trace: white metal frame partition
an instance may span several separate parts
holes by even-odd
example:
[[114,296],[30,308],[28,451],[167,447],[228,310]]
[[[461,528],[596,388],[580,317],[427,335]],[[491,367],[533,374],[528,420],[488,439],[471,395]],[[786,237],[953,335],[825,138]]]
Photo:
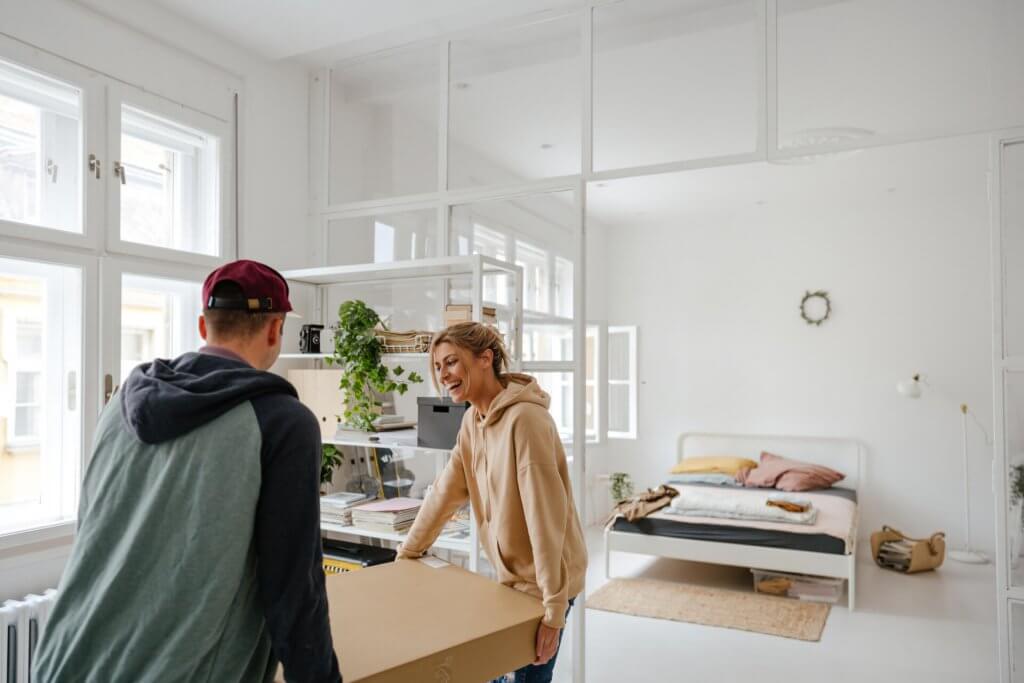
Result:
[[[768,161],[772,162],[922,140],[922,136],[882,134],[864,138],[811,144],[797,148],[779,150],[778,0],[750,0],[757,15],[757,43],[754,47],[763,59],[756,84],[758,128],[756,149],[752,152],[595,171],[593,164],[594,96],[594,11],[622,0],[581,0],[577,7],[550,11],[446,36],[439,45],[440,83],[438,140],[438,184],[435,192],[337,204],[328,202],[331,105],[331,68],[322,68],[311,76],[311,197],[322,253],[326,254],[328,221],[332,219],[386,214],[419,209],[435,209],[444,253],[449,253],[451,208],[477,202],[512,199],[532,195],[570,191],[574,193],[573,228],[575,235],[574,294],[574,360],[570,362],[524,363],[524,369],[574,373],[573,476],[574,494],[582,516],[585,520],[586,459],[585,454],[585,358],[586,318],[584,289],[585,277],[587,183]],[[581,124],[580,174],[524,182],[455,190],[448,188],[450,57],[453,40],[478,37],[482,29],[524,26],[569,16],[578,17],[580,36]],[[574,682],[585,681],[584,640],[584,605],[581,599],[574,612],[572,649]],[[425,45],[420,43],[347,60],[341,66],[356,64],[400,50]],[[945,137],[977,131],[951,130],[927,137]]]
[[[991,139],[990,154],[991,181],[990,186],[993,309],[993,360],[992,364],[994,431],[994,470],[996,477],[995,495],[997,598],[997,615],[1000,680],[1006,683],[1014,680],[1014,629],[1012,609],[1015,604],[1024,606],[1024,586],[1013,586],[1008,538],[1011,523],[1021,523],[1008,518],[1009,467],[1007,429],[1009,419],[1005,388],[1007,375],[1012,372],[1024,372],[1024,357],[1009,355],[1005,345],[1006,273],[1009,267],[1003,252],[1004,220],[1002,194],[1004,149],[1012,145],[1024,145],[1024,130],[1015,130],[993,135]],[[1024,662],[1016,662],[1018,666],[1024,667]],[[1018,629],[1024,628],[1024,624],[1017,624]]]

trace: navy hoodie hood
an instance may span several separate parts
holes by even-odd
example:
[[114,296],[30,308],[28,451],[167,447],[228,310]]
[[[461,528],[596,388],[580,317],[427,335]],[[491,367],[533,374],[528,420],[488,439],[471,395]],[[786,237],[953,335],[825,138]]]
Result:
[[190,352],[172,360],[159,359],[136,366],[119,392],[122,415],[130,430],[144,443],[155,444],[173,439],[215,419],[241,403],[262,395],[281,393],[298,398],[295,389],[286,379],[272,373],[256,369],[241,361],[203,353]]

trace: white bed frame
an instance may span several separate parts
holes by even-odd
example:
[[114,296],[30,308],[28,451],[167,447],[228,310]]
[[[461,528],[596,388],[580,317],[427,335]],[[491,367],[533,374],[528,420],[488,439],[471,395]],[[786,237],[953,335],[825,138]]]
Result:
[[833,438],[686,433],[680,436],[678,444],[678,459],[706,455],[733,455],[758,460],[761,452],[766,451],[794,459],[825,465],[844,473],[846,477],[835,487],[851,489],[859,493],[848,553],[844,555],[677,538],[612,530],[613,519],[605,529],[605,576],[611,578],[611,551],[637,553],[700,562],[806,574],[846,579],[848,584],[848,607],[852,612],[855,607],[856,577],[856,550],[860,503],[859,489],[864,476],[863,448],[857,440]]

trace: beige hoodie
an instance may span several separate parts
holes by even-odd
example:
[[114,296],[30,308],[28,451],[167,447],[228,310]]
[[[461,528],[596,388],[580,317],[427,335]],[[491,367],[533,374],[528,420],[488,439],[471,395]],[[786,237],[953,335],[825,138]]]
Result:
[[544,624],[558,628],[564,627],[568,600],[583,591],[587,562],[585,543],[571,489],[566,458],[554,421],[548,412],[550,397],[528,375],[510,374],[506,388],[493,401],[486,417],[471,407],[466,413],[450,460],[421,509],[404,543],[399,549],[399,558],[419,557],[429,549],[452,514],[469,499],[471,503],[482,546],[502,583],[540,598],[545,609]]

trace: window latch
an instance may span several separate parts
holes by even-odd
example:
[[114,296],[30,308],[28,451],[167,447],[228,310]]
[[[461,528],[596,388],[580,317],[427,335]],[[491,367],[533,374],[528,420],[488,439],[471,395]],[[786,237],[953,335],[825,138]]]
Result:
[[101,177],[101,163],[95,154],[90,154],[88,158],[88,166],[89,170],[95,174],[95,177],[98,181]]
[[46,171],[47,175],[51,178],[51,182],[55,184],[57,183],[58,174],[59,166],[51,159],[47,159],[46,167]]
[[120,161],[114,161],[114,172],[115,176],[118,176],[122,185],[126,185],[126,168]]
[[114,384],[112,375],[107,373],[104,377],[104,405],[106,405],[111,399],[114,394],[117,390],[119,385]]

